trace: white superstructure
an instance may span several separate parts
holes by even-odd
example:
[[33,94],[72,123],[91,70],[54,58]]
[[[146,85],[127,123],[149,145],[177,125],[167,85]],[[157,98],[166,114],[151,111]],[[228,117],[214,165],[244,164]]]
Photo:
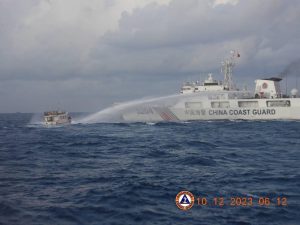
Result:
[[232,50],[230,58],[225,60],[222,64],[222,71],[224,75],[224,82],[215,80],[212,74],[208,74],[207,79],[203,82],[195,82],[185,83],[180,90],[181,96],[172,100],[172,103],[159,104],[154,102],[150,104],[140,106],[128,111],[123,114],[124,121],[138,121],[142,122],[159,121],[180,121],[203,120],[224,120],[228,119],[233,120],[237,119],[248,120],[268,120],[285,119],[300,120],[300,100],[297,89],[291,90],[291,97],[283,95],[280,89],[280,84],[281,78],[272,77],[272,78],[259,79],[254,82],[256,84],[254,93],[244,90],[237,89],[233,81],[233,76],[232,72],[235,65],[235,58],[240,56],[238,52]]
[[196,82],[188,83],[190,82],[185,83],[182,87],[180,93],[185,94],[193,93],[197,92],[208,91],[220,91],[225,90],[225,88],[221,81],[214,80],[212,74],[208,74],[208,78],[202,83]]
[[44,112],[44,124],[47,125],[57,125],[70,124],[71,122],[71,116],[69,116],[67,112],[61,111],[47,111],[49,112]]

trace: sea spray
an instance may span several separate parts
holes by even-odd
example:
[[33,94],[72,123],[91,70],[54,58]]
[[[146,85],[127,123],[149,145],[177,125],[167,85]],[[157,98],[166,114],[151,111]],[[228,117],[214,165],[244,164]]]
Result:
[[42,113],[36,113],[34,114],[33,114],[29,123],[29,124],[34,125],[39,125],[43,124],[43,117]]
[[164,107],[169,107],[173,106],[180,100],[184,98],[187,98],[191,95],[187,94],[184,95],[180,94],[175,94],[173,95],[163,96],[159,97],[145,98],[126,102],[114,105],[98,112],[88,116],[78,121],[80,123],[115,123],[124,122],[122,116],[124,113],[133,112],[139,108],[147,106]]
[[123,122],[122,116],[124,113],[132,111],[140,107],[144,106],[148,104],[163,104],[163,102],[166,102],[171,99],[179,96],[178,94],[176,95],[172,95],[160,97],[150,98],[144,98],[126,102],[122,103],[114,104],[114,105],[86,117],[79,121],[79,123],[92,123],[111,122]]

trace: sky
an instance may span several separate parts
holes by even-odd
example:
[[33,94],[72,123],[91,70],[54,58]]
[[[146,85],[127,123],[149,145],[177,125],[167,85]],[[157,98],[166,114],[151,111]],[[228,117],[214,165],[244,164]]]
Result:
[[237,61],[233,77],[240,86],[247,85],[253,89],[254,79],[276,76],[290,63],[300,58],[300,1],[294,0],[126,0],[0,0],[0,113],[13,112],[39,112],[59,108],[72,112],[95,112],[114,103],[137,99],[148,96],[159,96],[178,93],[183,82],[202,79],[211,71],[217,79],[223,79],[220,70],[222,60],[228,56],[231,50],[238,50],[241,56]]

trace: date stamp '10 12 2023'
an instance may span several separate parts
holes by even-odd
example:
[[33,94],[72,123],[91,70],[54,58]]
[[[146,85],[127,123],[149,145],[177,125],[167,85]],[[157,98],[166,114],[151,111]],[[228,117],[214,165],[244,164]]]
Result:
[[226,197],[228,198],[220,197],[214,197],[210,199],[208,199],[205,197],[198,197],[196,201],[198,205],[203,206],[219,206],[221,207],[226,205],[227,206],[237,207],[242,206],[246,207],[249,206],[287,206],[287,198],[285,197],[276,197],[275,200],[268,197],[262,197],[262,196],[254,198],[252,197],[235,196],[233,197]]
[[267,196],[254,196],[256,197],[248,196],[236,196],[224,197],[220,196],[216,197],[202,197],[200,196],[196,198],[194,196],[191,192],[187,191],[182,191],[177,194],[175,201],[179,209],[183,210],[187,210],[192,208],[194,204],[203,207],[211,206],[214,207],[272,207],[270,206],[277,207],[288,207],[288,201],[287,197],[281,196],[273,197],[271,198]]

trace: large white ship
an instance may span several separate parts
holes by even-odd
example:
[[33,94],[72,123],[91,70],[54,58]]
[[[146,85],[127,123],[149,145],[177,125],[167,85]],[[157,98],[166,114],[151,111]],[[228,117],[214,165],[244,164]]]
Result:
[[232,51],[231,56],[222,63],[222,71],[224,74],[224,78],[223,82],[214,80],[212,74],[209,74],[207,79],[203,83],[197,82],[185,83],[181,89],[181,96],[177,98],[172,99],[172,101],[158,104],[154,102],[147,103],[123,113],[122,117],[125,121],[138,122],[178,121],[213,120],[300,120],[300,100],[297,89],[292,89],[291,96],[283,95],[280,89],[280,84],[281,78],[274,77],[255,80],[255,89],[254,93],[246,90],[239,90],[234,84],[232,76],[233,67],[235,66],[235,59],[240,56],[236,51]]

